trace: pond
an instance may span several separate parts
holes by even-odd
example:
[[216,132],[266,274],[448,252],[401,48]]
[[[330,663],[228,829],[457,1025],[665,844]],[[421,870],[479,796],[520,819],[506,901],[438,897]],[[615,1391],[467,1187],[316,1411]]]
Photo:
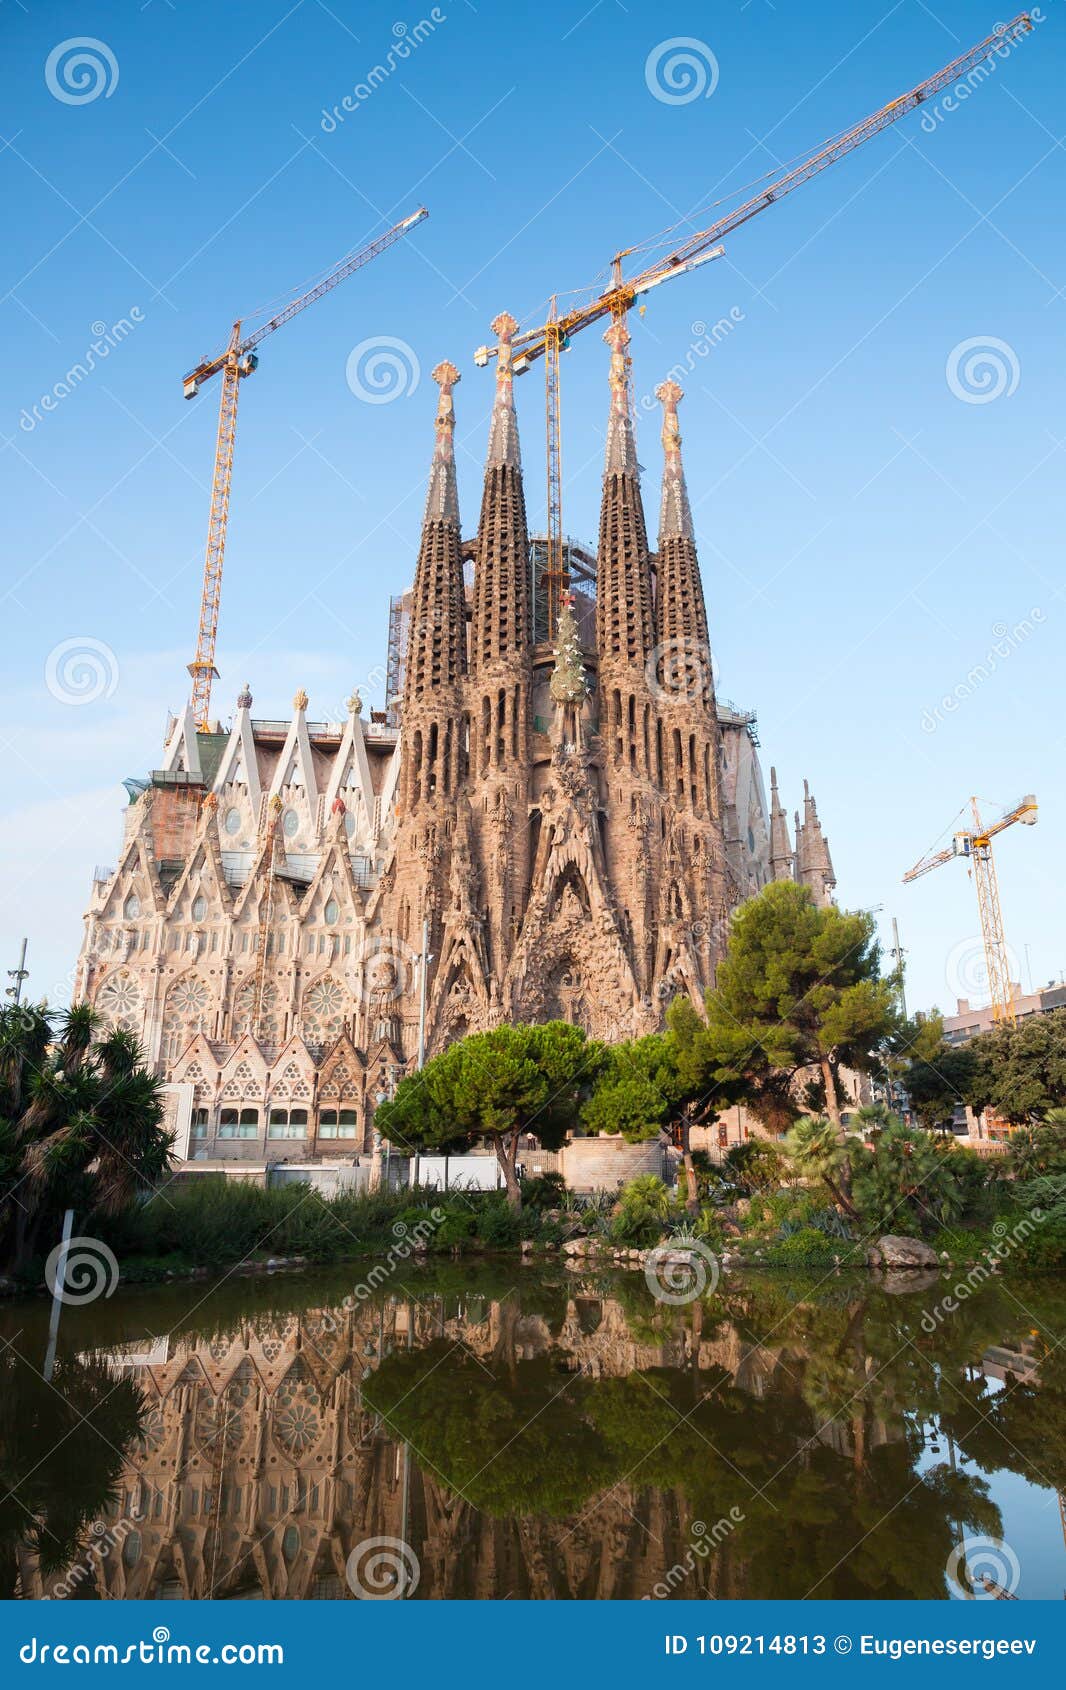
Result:
[[732,1277],[715,1294],[673,1307],[656,1300],[641,1274],[505,1261],[334,1270],[129,1291],[63,1312],[54,1382],[42,1380],[49,1306],[39,1298],[0,1309],[1,1595],[61,1598],[721,1598],[1064,1597],[1066,1478],[1066,1292],[1052,1282],[989,1281],[948,1314],[939,1300],[954,1282],[907,1279],[889,1290],[863,1277]]

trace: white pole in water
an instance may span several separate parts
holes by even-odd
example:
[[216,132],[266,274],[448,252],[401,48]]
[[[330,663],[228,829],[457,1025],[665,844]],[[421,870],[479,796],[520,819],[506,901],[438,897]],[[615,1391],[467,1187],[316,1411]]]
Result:
[[54,1370],[58,1333],[65,1283],[66,1263],[74,1219],[74,1209],[65,1210],[61,1243],[57,1255],[52,1289],[53,1297],[46,1354],[42,1376],[47,1384],[51,1382]]

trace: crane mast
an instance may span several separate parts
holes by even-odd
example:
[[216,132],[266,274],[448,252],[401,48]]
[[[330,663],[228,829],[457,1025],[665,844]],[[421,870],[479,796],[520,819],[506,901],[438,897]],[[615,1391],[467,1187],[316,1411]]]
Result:
[[962,857],[972,865],[991,1002],[992,1018],[995,1023],[1014,1024],[1016,1020],[997,876],[991,841],[995,836],[1014,823],[1036,824],[1038,806],[1034,795],[1029,794],[988,827],[983,823],[977,798],[970,799],[973,828],[957,830],[951,846],[920,859],[903,877],[904,883],[909,883],[954,858]]
[[268,321],[242,339],[240,319],[234,323],[227,346],[218,354],[204,359],[183,377],[184,398],[195,398],[204,382],[221,374],[220,405],[196,654],[188,669],[192,679],[191,704],[197,729],[208,728],[212,683],[218,676],[215,655],[238,411],[239,382],[257,369],[259,343],[394,244],[429,214],[423,206],[346,259],[310,289],[288,303]]
[[[622,276],[622,259],[639,249],[623,248],[612,261],[611,283],[601,295],[558,316],[554,296],[548,322],[512,338],[514,374],[523,374],[537,358],[545,357],[546,436],[548,460],[547,567],[549,639],[554,637],[556,593],[566,589],[568,578],[563,566],[561,491],[561,391],[558,354],[569,347],[573,335],[603,318],[624,316],[637,299],[659,285],[723,255],[722,239],[959,79],[977,65],[1033,29],[1030,14],[1021,13],[939,71],[818,149],[749,199],[629,279]],[[483,367],[498,351],[498,347],[481,346],[474,354],[475,363]]]

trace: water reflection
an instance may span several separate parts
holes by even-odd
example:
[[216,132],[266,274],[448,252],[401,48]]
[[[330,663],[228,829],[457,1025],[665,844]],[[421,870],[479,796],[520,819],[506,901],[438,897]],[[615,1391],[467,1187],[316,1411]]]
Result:
[[414,1552],[418,1598],[945,1597],[947,1564],[961,1539],[1004,1534],[999,1476],[1021,1475],[1028,1513],[1018,1595],[1061,1594],[1057,1491],[1066,1488],[1066,1356],[1057,1345],[1066,1299],[1048,1286],[986,1287],[944,1322],[928,1321],[936,1289],[897,1295],[866,1283],[733,1282],[717,1297],[679,1309],[656,1305],[641,1278],[478,1266],[405,1272],[372,1298],[352,1299],[343,1275],[156,1291],[66,1312],[54,1391],[20,1357],[36,1356],[46,1310],[6,1310],[0,1326],[19,1338],[4,1356],[0,1421],[5,1499],[0,1515],[5,1596],[348,1598],[348,1558],[370,1539],[394,1539]]

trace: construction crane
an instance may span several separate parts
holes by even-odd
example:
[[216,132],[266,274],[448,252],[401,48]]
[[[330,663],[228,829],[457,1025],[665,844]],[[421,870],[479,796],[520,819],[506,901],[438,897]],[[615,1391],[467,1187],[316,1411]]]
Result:
[[[548,590],[548,639],[554,638],[557,600],[569,583],[564,563],[561,499],[562,476],[560,358],[577,332],[607,317],[623,326],[631,305],[654,288],[724,255],[723,238],[972,70],[976,65],[1012,44],[1033,27],[1029,14],[1022,13],[950,63],[945,68],[824,145],[764,187],[758,193],[633,276],[623,277],[622,261],[640,248],[623,248],[612,261],[610,286],[592,300],[559,315],[554,295],[547,323],[512,337],[513,374],[520,375],[539,357],[545,360],[547,472],[547,565],[543,578]],[[481,368],[500,352],[498,346],[477,349],[473,359]]]
[[192,680],[191,704],[198,729],[208,728],[212,681],[216,678],[215,652],[236,429],[240,381],[257,369],[259,343],[398,241],[429,214],[425,207],[421,207],[363,248],[346,256],[328,275],[304,293],[288,302],[278,313],[248,335],[242,335],[242,320],[234,322],[226,349],[202,361],[184,376],[184,398],[193,399],[205,382],[217,374],[222,376],[218,427],[196,655],[188,667]]
[[983,824],[976,796],[970,799],[973,827],[956,831],[950,846],[923,858],[903,876],[904,883],[909,883],[942,864],[959,857],[968,861],[976,885],[979,914],[990,991],[993,1022],[1012,1024],[1016,1021],[997,879],[991,844],[991,839],[1015,822],[1035,825],[1038,806],[1034,795],[1028,794],[988,827]]

